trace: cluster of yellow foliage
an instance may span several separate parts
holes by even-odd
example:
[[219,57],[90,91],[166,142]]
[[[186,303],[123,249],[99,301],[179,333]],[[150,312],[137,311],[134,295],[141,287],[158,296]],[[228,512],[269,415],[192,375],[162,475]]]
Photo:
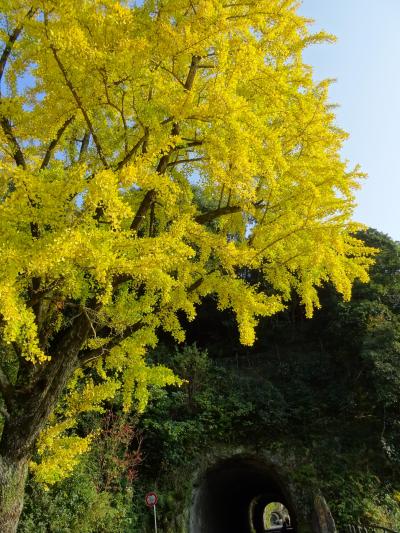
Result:
[[[177,314],[183,312],[193,320],[197,305],[205,295],[215,294],[220,308],[234,309],[242,343],[253,344],[258,317],[272,315],[282,309],[294,290],[299,296],[309,317],[318,304],[317,288],[330,280],[347,299],[354,279],[366,280],[372,253],[353,234],[360,226],[351,221],[355,192],[361,175],[358,169],[348,170],[339,153],[346,134],[338,128],[328,98],[328,82],[314,83],[311,68],[302,62],[302,50],[311,43],[332,38],[326,34],[310,35],[307,21],[297,14],[298,3],[291,0],[146,0],[137,3],[120,0],[31,0],[0,0],[8,28],[21,28],[12,51],[12,64],[4,71],[0,109],[0,199],[0,307],[3,340],[18,347],[20,356],[36,365],[47,365],[52,354],[52,339],[79,314],[84,314],[91,325],[82,350],[82,365],[97,365],[99,375],[108,385],[96,385],[82,377],[70,391],[66,409],[68,420],[76,418],[78,412],[92,408],[122,388],[125,405],[129,408],[134,388],[140,410],[146,403],[149,385],[177,382],[166,369],[148,368],[145,363],[146,347],[154,345],[160,327],[181,341],[185,338]],[[65,464],[72,464],[70,443],[55,441],[70,424],[43,432],[40,447],[62,447]],[[260,270],[271,290],[269,295],[248,283],[244,269]],[[0,35],[5,47],[11,33],[1,25]]]
[[[112,355],[107,363],[108,368],[124,370],[124,374],[120,380],[117,376],[111,377],[103,370],[100,358],[97,365],[97,375],[102,377],[104,381],[94,384],[92,377],[85,377],[82,370],[78,369],[69,383],[67,393],[60,403],[56,413],[52,416],[47,427],[40,434],[37,445],[37,451],[40,457],[40,462],[31,461],[30,466],[36,481],[49,485],[59,481],[72,472],[79,460],[81,455],[88,450],[93,439],[97,436],[97,431],[93,431],[85,437],[65,434],[75,427],[80,413],[95,412],[104,413],[102,403],[106,400],[113,400],[117,392],[122,388],[123,409],[127,412],[132,405],[132,391],[136,402],[136,409],[139,413],[145,408],[149,397],[149,386],[160,387],[170,384],[179,385],[183,382],[168,369],[161,366],[151,367],[147,366],[143,357],[145,352],[139,353],[136,345],[129,340],[124,342],[124,347],[115,347],[112,351]],[[133,345],[131,350],[129,344]]]

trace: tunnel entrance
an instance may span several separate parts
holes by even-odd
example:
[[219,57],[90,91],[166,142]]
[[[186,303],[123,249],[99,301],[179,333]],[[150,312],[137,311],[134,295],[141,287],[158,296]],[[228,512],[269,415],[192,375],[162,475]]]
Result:
[[[218,463],[206,471],[201,480],[195,498],[191,513],[191,522],[190,533],[263,533],[268,530],[265,521],[265,511],[268,505],[273,502],[280,503],[287,511],[290,523],[290,531],[296,531],[296,517],[290,497],[275,467],[255,457],[235,456]],[[279,531],[282,527],[277,527],[274,531]]]
[[273,532],[277,530],[282,530],[283,526],[285,526],[284,531],[292,531],[291,527],[290,514],[288,510],[283,503],[279,502],[269,502],[265,507],[263,511],[263,518],[264,530]]

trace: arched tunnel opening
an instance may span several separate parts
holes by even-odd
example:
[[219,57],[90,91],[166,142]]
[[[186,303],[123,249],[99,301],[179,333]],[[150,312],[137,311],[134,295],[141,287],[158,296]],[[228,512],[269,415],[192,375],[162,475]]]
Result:
[[288,518],[285,526],[277,524],[275,531],[296,531],[296,517],[291,499],[288,491],[274,466],[254,457],[235,456],[218,463],[207,470],[201,479],[194,500],[191,512],[190,533],[263,533],[269,529],[265,519],[267,506],[273,502],[281,504],[287,511]]

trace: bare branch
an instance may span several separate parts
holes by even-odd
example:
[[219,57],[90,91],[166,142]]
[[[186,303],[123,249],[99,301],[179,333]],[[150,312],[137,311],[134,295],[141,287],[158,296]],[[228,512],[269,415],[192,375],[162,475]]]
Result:
[[186,117],[186,120],[191,120],[208,123],[212,123],[213,119],[213,118],[210,117],[210,118],[193,115]]
[[[175,149],[176,148],[172,147],[161,157],[156,170],[159,174],[163,174],[166,171],[171,155]],[[178,136],[179,134],[179,125],[178,123],[174,123],[171,131],[171,135],[174,136]]]
[[45,169],[48,165],[50,161],[51,157],[63,134],[67,128],[75,119],[75,115],[73,115],[67,119],[57,132],[55,137],[50,143],[43,159],[40,169],[41,170]]
[[221,207],[211,211],[206,212],[195,217],[195,221],[200,224],[204,224],[210,222],[215,219],[225,215],[236,213],[240,212],[243,209],[239,206],[224,206],[226,207]]

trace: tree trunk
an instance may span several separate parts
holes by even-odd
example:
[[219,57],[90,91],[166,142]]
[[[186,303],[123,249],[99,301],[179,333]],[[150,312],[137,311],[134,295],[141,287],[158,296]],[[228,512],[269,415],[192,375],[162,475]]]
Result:
[[59,335],[51,352],[51,360],[42,366],[31,384],[29,365],[21,364],[19,375],[22,383],[27,382],[25,387],[15,387],[8,400],[8,413],[0,440],[0,533],[14,533],[17,529],[19,519],[23,505],[24,492],[28,469],[29,460],[33,452],[36,440],[61,396],[68,381],[80,363],[78,356],[80,350],[87,337],[89,329],[89,323],[85,317],[79,316],[70,327]]
[[16,533],[18,524],[23,505],[25,484],[27,476],[28,466],[28,457],[14,460],[8,457],[0,456],[0,529],[1,533]]

